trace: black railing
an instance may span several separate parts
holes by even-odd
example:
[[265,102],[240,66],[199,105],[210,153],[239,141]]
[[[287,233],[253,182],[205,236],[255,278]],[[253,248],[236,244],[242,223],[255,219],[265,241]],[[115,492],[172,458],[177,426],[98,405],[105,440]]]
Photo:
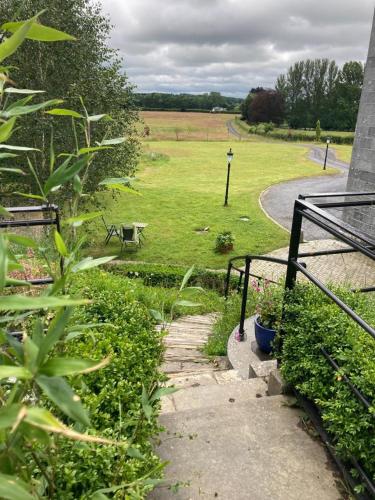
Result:
[[[250,275],[260,279],[262,277],[251,274],[251,261],[260,260],[287,265],[285,284],[285,289],[290,290],[294,288],[299,271],[326,295],[368,334],[375,340],[375,329],[362,318],[310,271],[303,262],[299,261],[300,258],[315,257],[358,252],[375,261],[375,239],[328,212],[328,209],[336,208],[346,209],[357,207],[375,206],[375,193],[323,193],[301,196],[295,201],[290,241],[288,261],[266,256],[257,256],[247,255],[233,258],[229,260],[225,291],[226,297],[228,293],[230,276],[233,269],[239,273],[239,291],[243,282],[242,302],[239,332],[240,340],[244,340],[244,324],[246,317],[246,308]],[[358,476],[366,488],[366,494],[356,494],[357,498],[375,498],[375,486],[372,480],[360,462],[353,457],[349,464],[345,464],[336,456],[332,440],[321,424],[321,420],[319,412],[315,405],[296,392],[302,405],[314,423],[323,440],[348,483],[354,488],[355,484],[348,469],[353,468],[357,469]],[[347,245],[347,247],[342,248],[309,252],[299,252],[301,238],[302,224],[304,219],[316,225]],[[341,378],[361,404],[369,411],[373,404],[354,384],[346,374]],[[341,368],[337,362],[323,347],[320,351],[333,370],[341,372]],[[375,292],[375,285],[356,289],[361,292]],[[331,199],[335,201],[321,201],[313,203],[307,199]],[[236,266],[232,263],[240,260],[244,261],[245,267]],[[336,200],[344,197],[344,201]]]
[[[253,273],[251,273],[251,263],[254,261],[261,261],[270,262],[275,264],[288,265],[288,261],[287,260],[270,256],[258,256],[249,254],[249,255],[235,257],[229,260],[225,285],[225,298],[228,298],[231,274],[233,270],[239,273],[239,279],[237,289],[239,293],[241,291],[242,281],[243,283],[242,292],[241,313],[240,317],[239,334],[240,340],[243,341],[245,334],[244,324],[246,319],[246,309],[248,297],[249,282],[250,276],[258,279],[264,279],[264,277]],[[242,261],[245,267],[235,266],[233,263],[238,261]],[[273,283],[278,283],[270,279],[267,278],[267,281]]]
[[[55,225],[58,232],[61,233],[60,216],[59,209],[57,205],[50,204],[50,205],[19,207],[7,207],[6,209],[8,213],[13,214],[40,213],[49,213],[50,217],[46,218],[14,219],[8,219],[0,218],[0,228],[7,229],[7,228],[28,227]],[[50,284],[54,281],[52,277],[47,277],[45,278],[38,278],[26,280],[30,285],[36,285],[34,286]],[[63,272],[64,261],[62,255],[60,258],[60,270]]]

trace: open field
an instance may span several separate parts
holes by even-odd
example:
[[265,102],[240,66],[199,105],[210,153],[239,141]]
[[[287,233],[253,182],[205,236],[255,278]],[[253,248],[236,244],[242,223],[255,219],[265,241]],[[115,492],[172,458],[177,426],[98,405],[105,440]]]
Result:
[[[122,258],[142,261],[200,265],[213,268],[225,268],[229,256],[251,252],[259,254],[287,245],[289,238],[288,234],[265,216],[258,203],[259,194],[271,184],[307,175],[322,175],[322,168],[306,159],[307,148],[283,142],[216,142],[160,141],[146,143],[136,186],[143,196],[122,193],[115,202],[109,193],[104,195],[107,206],[106,216],[109,222],[118,223],[145,222],[150,225],[145,231],[147,239],[144,247],[136,251],[129,249],[123,252]],[[232,231],[236,239],[234,251],[228,255],[216,254],[213,250],[217,234],[226,230]],[[114,239],[107,247],[103,247],[104,229],[99,223],[95,232],[95,242],[98,254],[119,254],[119,241]],[[223,207],[226,178],[226,152],[231,145],[235,154],[232,166],[229,201],[230,207]],[[209,231],[201,233],[195,230],[207,227]],[[241,216],[248,216],[249,222],[240,221]]]
[[144,123],[140,128],[142,131],[144,126],[150,127],[150,134],[146,141],[165,140],[182,140],[187,141],[198,140],[196,141],[228,140],[229,136],[228,130],[226,124],[229,120],[233,120],[236,115],[215,113],[181,112],[146,111],[139,113]]

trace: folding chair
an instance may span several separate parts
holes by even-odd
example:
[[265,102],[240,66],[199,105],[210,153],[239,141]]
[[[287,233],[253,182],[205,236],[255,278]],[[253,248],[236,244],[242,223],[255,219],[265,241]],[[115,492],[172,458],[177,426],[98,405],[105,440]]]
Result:
[[120,230],[120,234],[119,236],[121,243],[121,253],[122,251],[124,246],[129,245],[134,245],[139,246],[140,244],[138,231],[137,227],[133,224],[134,225],[122,225]]
[[107,232],[107,235],[105,239],[105,244],[106,246],[109,242],[112,236],[116,236],[120,237],[119,231],[116,226],[115,224],[107,224],[104,218],[104,216],[101,217]]

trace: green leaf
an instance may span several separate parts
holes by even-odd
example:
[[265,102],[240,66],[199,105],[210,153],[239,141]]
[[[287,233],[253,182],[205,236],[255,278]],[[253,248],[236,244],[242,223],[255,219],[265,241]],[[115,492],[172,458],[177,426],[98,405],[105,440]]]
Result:
[[35,249],[38,248],[38,244],[32,239],[24,236],[8,233],[7,235],[7,239],[12,242],[22,246]]
[[69,253],[64,241],[59,232],[55,230],[54,235],[54,239],[56,247],[58,251],[61,256],[68,257],[69,255]]
[[11,153],[0,153],[0,161],[1,159],[12,158],[17,157],[18,155]]
[[142,395],[141,400],[143,411],[147,419],[150,420],[153,413],[153,409],[150,403],[147,392],[144,386],[142,388]]
[[[68,34],[50,27],[41,24],[37,22],[33,22],[31,26],[26,35],[27,39],[44,42],[69,41],[73,41],[77,39],[76,38]],[[23,27],[25,23],[23,20],[19,22],[10,22],[3,24],[2,29],[9,32],[14,33],[18,30]]]
[[98,370],[102,368],[108,364],[110,360],[107,358],[99,362],[97,361],[85,359],[59,358],[54,358],[49,360],[44,364],[40,370],[40,374],[41,373],[48,376],[64,376],[87,373]]
[[91,258],[93,257],[88,257],[79,262],[73,266],[72,271],[75,272],[80,272],[89,269],[93,268],[111,261],[112,260],[116,258],[116,256],[106,256],[108,257],[103,257],[95,259]]
[[71,165],[70,166],[71,157],[69,156],[50,176],[47,180],[44,186],[44,191],[47,195],[52,189],[65,183],[71,179],[80,172],[80,171],[87,163],[90,157],[86,156],[78,160]]
[[1,297],[0,306],[0,311],[6,311],[11,310],[15,311],[30,310],[35,310],[47,308],[58,308],[72,306],[83,305],[89,303],[89,301],[82,299],[75,299],[56,297],[43,296],[39,297],[34,297],[14,295]]
[[89,147],[81,148],[78,152],[79,157],[81,155],[98,151],[112,149],[111,147],[107,146],[95,146],[93,147]]
[[68,109],[64,108],[54,108],[54,109],[46,111],[46,114],[48,114],[56,116],[70,116],[70,117],[83,119],[85,117],[79,113],[73,110]]
[[201,305],[202,304],[191,302],[192,301],[182,300],[177,300],[174,304],[175,306],[188,307],[197,307]]
[[88,116],[87,118],[87,121],[91,122],[95,122],[100,120],[104,118],[108,119],[112,119],[111,118],[109,115],[105,114],[99,114],[97,115]]
[[83,189],[82,183],[80,177],[77,175],[75,175],[73,179],[73,188],[76,193],[81,194]]
[[5,93],[14,94],[22,94],[26,95],[33,94],[41,93],[45,93],[45,91],[43,90],[38,90],[24,89],[20,89],[12,87],[7,87],[4,91]]
[[109,500],[109,497],[103,493],[99,491],[96,491],[90,498],[90,500]]
[[185,274],[180,287],[180,291],[182,291],[185,287],[192,275],[194,271],[194,266],[195,268],[194,264]]
[[81,225],[84,222],[94,219],[103,215],[103,211],[99,211],[101,212],[93,212],[66,219],[63,222],[63,224],[70,225],[72,225],[76,227]]
[[14,404],[0,408],[0,429],[4,429],[12,427],[17,420],[20,411],[22,407],[21,404]]
[[6,58],[12,55],[24,41],[32,26],[35,19],[35,17],[25,22],[16,30],[12,36],[6,39],[0,45],[0,62]]
[[0,204],[0,215],[9,217],[13,217],[13,215],[9,212],[2,206]]
[[29,493],[28,489],[28,485],[15,476],[0,473],[0,498],[8,500],[37,500],[37,498]]
[[6,365],[0,365],[0,379],[6,379],[10,377],[14,377],[18,379],[28,379],[32,378],[32,374],[30,371],[23,367]]
[[42,197],[44,196],[38,195],[27,193],[15,192],[12,194],[17,195],[25,198],[39,200],[44,202],[45,200],[46,202],[46,198]]
[[138,459],[143,460],[145,459],[144,455],[141,453],[139,449],[134,446],[130,446],[127,450],[126,453],[129,457]]
[[103,146],[106,145],[115,145],[120,144],[126,141],[126,138],[124,137],[120,137],[116,138],[104,140],[99,144]]
[[0,142],[2,142],[2,143],[6,141],[11,137],[15,123],[16,123],[16,117],[14,117],[3,123],[0,127]]
[[178,389],[174,387],[162,387],[155,390],[149,400],[150,403],[152,403],[156,401],[162,399],[160,398],[166,395],[171,394],[172,394],[178,391]]
[[75,394],[65,379],[58,377],[48,377],[44,375],[39,375],[35,378],[36,382],[49,399],[59,407],[61,411],[74,420],[79,422],[86,426],[90,425],[88,414],[81,402],[79,397]]
[[4,288],[6,281],[7,274],[8,270],[8,245],[7,241],[4,237],[4,235],[0,233],[0,289]]
[[135,195],[141,196],[143,195],[139,192],[130,187],[122,185],[123,184],[107,184],[106,186],[110,189],[115,189],[120,191],[129,193]]
[[163,316],[161,312],[154,309],[149,309],[149,311],[152,316],[157,322],[161,322],[163,320]]
[[[16,168],[14,168],[0,167],[0,172],[5,172],[14,173],[22,175],[26,175],[23,170]],[[15,154],[14,156],[16,156]]]
[[46,356],[60,339],[63,335],[67,326],[72,313],[72,308],[66,308],[68,309],[61,310],[55,317],[50,324],[46,335],[44,338],[42,343],[39,343],[39,348],[38,363],[41,364],[44,360]]
[[36,112],[45,108],[51,106],[62,103],[64,101],[58,99],[51,100],[36,104],[33,105],[19,106],[14,107],[1,112],[0,115],[5,118],[9,118],[11,117],[24,115]]
[[[20,151],[39,151],[39,149],[29,147],[17,146],[2,144],[0,144],[0,149],[4,149]],[[13,155],[16,156],[18,155]]]

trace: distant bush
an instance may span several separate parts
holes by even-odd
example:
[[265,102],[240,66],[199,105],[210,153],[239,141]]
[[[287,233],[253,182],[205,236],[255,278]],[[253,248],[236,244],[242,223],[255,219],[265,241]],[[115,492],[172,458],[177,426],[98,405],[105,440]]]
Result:
[[[121,276],[125,276],[132,279],[140,278],[146,286],[157,286],[169,288],[172,287],[179,287],[182,280],[188,268],[187,267],[166,265],[162,264],[129,264],[109,265],[106,269],[110,272]],[[195,268],[189,282],[191,286],[200,286],[209,290],[214,290],[223,294],[225,281],[226,273],[222,272],[218,272],[200,268]],[[231,289],[236,287],[237,281],[233,276],[231,282]]]
[[[286,129],[273,129],[266,132],[266,129],[269,124],[260,124],[257,126],[251,126],[249,129],[249,133],[261,135],[267,134],[267,136],[275,139],[289,141],[296,141],[313,142],[317,140],[316,132],[300,130]],[[320,142],[325,143],[328,138],[330,139],[332,144],[346,144],[351,145],[354,141],[354,134],[335,132],[326,132],[320,135]]]

